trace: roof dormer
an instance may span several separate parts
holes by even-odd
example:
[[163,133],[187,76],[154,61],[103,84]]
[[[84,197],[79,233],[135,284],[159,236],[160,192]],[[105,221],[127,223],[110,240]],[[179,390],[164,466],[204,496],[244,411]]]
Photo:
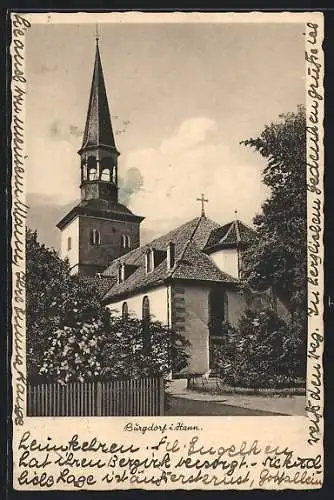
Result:
[[175,264],[175,245],[173,242],[169,242],[167,246],[167,267],[169,270],[173,269],[173,268]]
[[146,272],[147,274],[151,272],[161,264],[166,257],[167,253],[166,251],[155,249],[157,248],[150,247],[146,249],[145,256],[145,262]]
[[122,262],[124,263],[119,263],[118,270],[118,282],[119,284],[122,283],[127,280],[132,273],[136,270],[138,266],[129,264]]

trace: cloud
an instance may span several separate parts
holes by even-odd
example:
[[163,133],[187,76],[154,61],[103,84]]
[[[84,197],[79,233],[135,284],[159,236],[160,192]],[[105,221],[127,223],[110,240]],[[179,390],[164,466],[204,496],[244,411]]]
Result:
[[234,218],[234,210],[238,209],[239,216],[247,223],[251,223],[253,216],[260,210],[262,202],[268,194],[261,181],[262,162],[243,146],[237,144],[230,147],[222,139],[216,123],[207,117],[194,117],[183,121],[173,134],[163,139],[157,148],[140,149],[130,152],[125,158],[125,169],[133,165],[140,171],[143,181],[140,190],[134,191],[129,201],[129,208],[138,214],[146,217],[143,226],[146,234],[161,233],[174,227],[178,224],[200,215],[200,203],[196,200],[202,192],[210,200],[206,207],[207,216],[222,224]]
[[[169,136],[163,138],[155,148],[136,149],[122,156],[120,167],[120,201],[129,207],[134,213],[146,217],[142,224],[142,242],[147,242],[153,238],[164,233],[193,218],[200,215],[201,207],[197,199],[203,192],[209,200],[205,207],[207,216],[221,224],[228,222],[235,217],[234,210],[238,208],[238,217],[247,223],[251,223],[253,217],[259,210],[268,193],[261,180],[263,161],[261,157],[228,137],[228,130],[222,132],[211,118],[203,117],[194,117],[183,121]],[[79,193],[80,175],[78,160],[73,153],[73,147],[79,147],[79,128],[74,125],[65,125],[59,121],[54,121],[47,130],[56,140],[48,142],[47,149],[43,137],[35,137],[35,147],[27,160],[28,182],[28,192],[34,193],[28,223],[40,231],[46,243],[55,246],[59,235],[55,225],[75,203]],[[62,165],[58,166],[59,148],[61,148]]]
[[72,138],[79,138],[83,136],[83,130],[76,125],[72,124],[64,124],[58,120],[54,120],[49,127],[49,135],[54,139],[66,140],[71,141]]
[[203,117],[198,117],[196,118],[188,119],[182,122],[175,134],[161,142],[160,150],[162,154],[171,154],[183,151],[197,146],[204,143],[209,137],[211,133],[215,131],[216,125],[213,120]]
[[140,191],[142,187],[143,183],[143,179],[142,175],[140,171],[137,167],[131,167],[125,172],[125,176],[119,180],[120,187],[119,194],[119,198],[121,203],[128,205],[132,196]]
[[69,129],[70,136],[71,135],[75,137],[78,137],[82,138],[83,134],[83,130],[79,127],[75,125],[70,124],[68,129]]

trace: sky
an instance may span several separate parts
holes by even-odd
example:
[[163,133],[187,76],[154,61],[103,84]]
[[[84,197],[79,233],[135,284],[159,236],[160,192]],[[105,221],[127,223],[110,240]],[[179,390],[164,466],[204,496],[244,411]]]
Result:
[[[267,23],[148,24],[101,24],[99,28],[101,57],[117,146],[119,151],[120,200],[135,213],[146,217],[141,226],[143,243],[199,215],[201,207],[197,199],[203,192],[209,201],[205,208],[208,217],[222,224],[233,220],[237,208],[239,218],[249,225],[269,193],[262,181],[261,174],[265,163],[258,153],[239,143],[243,140],[258,136],[266,124],[279,120],[279,114],[294,111],[305,99],[304,32],[302,23]],[[31,27],[26,36],[26,64],[27,86],[26,110],[27,180],[28,226],[38,231],[40,240],[58,249],[60,237],[56,224],[79,200],[80,162],[77,152],[80,147],[86,117],[95,53],[95,24],[36,24]]]

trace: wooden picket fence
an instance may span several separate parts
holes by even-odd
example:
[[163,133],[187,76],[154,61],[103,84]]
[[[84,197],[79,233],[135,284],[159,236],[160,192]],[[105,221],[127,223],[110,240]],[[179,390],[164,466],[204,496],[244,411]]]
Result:
[[50,416],[54,417],[61,416],[159,416],[164,414],[164,383],[162,378],[141,378],[143,379],[120,380],[97,382],[73,382],[62,385],[57,383],[33,385],[27,385],[27,416]]

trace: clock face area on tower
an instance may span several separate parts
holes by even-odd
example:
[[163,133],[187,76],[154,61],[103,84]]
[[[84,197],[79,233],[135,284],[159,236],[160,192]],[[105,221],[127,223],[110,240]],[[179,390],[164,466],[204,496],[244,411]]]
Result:
[[78,152],[80,156],[80,179],[81,201],[56,225],[61,231],[61,257],[69,259],[73,273],[80,273],[90,275],[103,271],[112,261],[120,257],[129,251],[140,246],[140,224],[143,218],[135,215],[126,207],[118,202],[118,159],[119,153],[116,147],[113,131],[101,60],[99,47],[97,42],[94,68],[82,146]]

